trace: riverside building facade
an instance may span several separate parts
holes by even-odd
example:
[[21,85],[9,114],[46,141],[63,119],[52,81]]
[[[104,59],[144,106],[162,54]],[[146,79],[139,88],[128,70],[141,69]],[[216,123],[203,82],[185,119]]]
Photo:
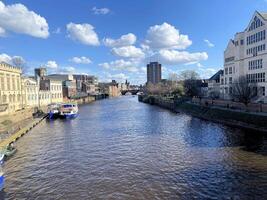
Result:
[[267,102],[266,94],[267,90],[267,81],[266,83],[267,75],[267,44],[266,39],[267,35],[267,13],[256,12],[254,14],[247,27],[243,32],[239,32],[235,34],[234,39],[230,40],[224,53],[224,73],[220,77],[220,91],[221,97],[227,99],[231,98],[232,89],[231,84],[241,76],[245,76],[248,82],[256,82],[258,86],[257,93],[257,101],[262,101]]
[[6,63],[2,62],[0,64],[0,115],[3,115],[14,112],[17,110],[22,109],[22,96],[21,77],[22,71],[20,68],[12,66]]

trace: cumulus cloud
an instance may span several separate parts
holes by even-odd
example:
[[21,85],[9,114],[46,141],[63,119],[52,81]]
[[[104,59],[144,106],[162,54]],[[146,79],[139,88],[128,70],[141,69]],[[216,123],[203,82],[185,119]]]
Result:
[[141,49],[134,46],[125,46],[123,47],[118,47],[118,48],[116,47],[112,49],[111,50],[112,54],[116,56],[127,58],[143,58],[145,55]]
[[164,50],[160,50],[157,56],[158,56],[162,63],[163,62],[169,64],[173,64],[188,63],[197,62],[208,59],[208,54],[205,52],[190,53],[186,51],[182,51],[170,50],[162,49]]
[[134,34],[130,33],[129,33],[125,35],[122,35],[120,38],[116,39],[108,38],[104,38],[103,41],[104,45],[108,47],[118,47],[129,46],[135,44],[136,40],[136,36]]
[[203,67],[203,68],[198,69],[199,75],[200,73],[201,78],[205,78],[203,79],[209,78],[215,74],[218,70],[218,69],[211,68],[207,68]]
[[183,35],[179,33],[179,30],[178,30],[173,26],[165,22],[166,23],[164,23],[160,25],[151,26],[147,32],[147,34],[145,42],[146,45],[153,49],[185,49],[191,45],[193,41],[189,40],[189,39],[187,35]]
[[16,66],[21,66],[25,64],[26,62],[23,57],[19,56],[10,56],[6,54],[2,53],[4,54],[0,54],[0,62],[4,62],[11,65]]
[[94,31],[94,27],[92,25],[84,23],[85,24],[81,24],[69,23],[67,26],[68,37],[83,44],[87,45],[96,46],[100,45],[100,44],[97,33]]
[[4,30],[1,26],[0,28],[0,37],[5,37],[6,35],[6,33],[5,28]]
[[8,31],[13,31],[11,32],[26,34],[34,37],[43,38],[47,38],[49,35],[49,28],[48,23],[47,23],[45,18],[40,16],[40,15],[35,13],[35,12],[28,10],[28,8],[22,4],[17,4],[5,5],[1,0],[0,3],[0,25],[1,29]]
[[118,73],[120,74],[107,74],[107,78],[111,80],[112,79],[114,79],[118,81],[124,81],[130,77],[128,76],[123,73]]
[[58,63],[57,65],[56,61],[50,60],[49,62],[48,60],[45,66],[48,68],[54,69],[58,67]]
[[106,14],[110,13],[110,9],[108,8],[101,8],[93,7],[92,10],[93,13],[97,15],[106,15]]
[[204,39],[204,42],[209,46],[207,47],[211,47],[211,48],[216,46],[207,39]]
[[78,64],[89,64],[93,62],[90,60],[91,59],[84,56],[80,57],[74,57],[69,60],[71,62]]
[[138,68],[138,63],[134,61],[126,61],[122,59],[118,60],[117,60],[109,62],[109,63],[107,62],[99,64],[99,66],[103,67],[105,69],[116,71],[118,70],[132,72],[137,72],[141,69]]
[[62,74],[74,74],[76,70],[75,67],[69,66],[68,67],[64,67],[60,68],[58,72]]

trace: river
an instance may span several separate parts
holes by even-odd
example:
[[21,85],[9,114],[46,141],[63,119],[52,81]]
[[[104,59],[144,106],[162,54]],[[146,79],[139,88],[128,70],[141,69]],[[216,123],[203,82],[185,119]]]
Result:
[[80,106],[78,118],[71,120],[62,120],[44,121],[15,143],[19,151],[3,165],[6,179],[5,189],[0,195],[0,199],[72,199],[174,199],[267,199],[267,136],[202,120],[183,114],[176,114],[164,109],[138,102],[137,98],[130,96],[98,101],[90,104]]

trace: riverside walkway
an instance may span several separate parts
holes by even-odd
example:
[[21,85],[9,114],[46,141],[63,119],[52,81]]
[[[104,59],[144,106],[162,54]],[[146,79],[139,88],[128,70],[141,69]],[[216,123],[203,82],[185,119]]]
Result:
[[34,127],[38,124],[44,119],[45,119],[46,116],[41,116],[43,117],[40,117],[33,119],[33,121],[28,124],[24,127],[20,129],[16,132],[7,138],[0,142],[0,149],[3,149],[7,147],[10,143],[14,142],[25,134]]

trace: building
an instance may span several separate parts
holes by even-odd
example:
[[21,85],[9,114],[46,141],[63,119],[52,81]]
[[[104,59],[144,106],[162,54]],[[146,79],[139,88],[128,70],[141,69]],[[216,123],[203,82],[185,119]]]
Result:
[[30,108],[39,107],[39,87],[38,82],[34,79],[26,77],[23,77],[22,80],[23,96],[23,107],[26,108]]
[[236,33],[233,39],[230,40],[224,53],[224,73],[220,77],[220,91],[223,98],[227,99],[231,98],[232,89],[231,84],[240,77],[245,76],[248,82],[253,82],[258,84],[258,88],[257,93],[259,99],[266,102],[266,90],[267,84],[266,80],[267,64],[267,45],[266,41],[267,19],[267,13],[262,13],[256,11],[250,21],[246,29],[242,32]]
[[87,84],[91,84],[95,85],[95,90],[97,90],[98,80],[96,76],[92,76],[83,74],[77,74],[72,76],[74,77],[74,78],[76,82],[76,87],[78,92],[82,92],[87,93],[87,89],[89,89],[85,86],[83,86],[85,82]]
[[63,102],[63,96],[62,81],[58,80],[44,79],[45,80],[40,80],[40,91],[49,91],[50,93],[51,100],[50,103],[58,103]]
[[0,66],[0,115],[4,115],[10,113],[11,113],[17,110],[22,109],[22,97],[21,78],[22,70],[19,68],[15,67],[1,61]]
[[212,77],[208,79],[208,94],[206,94],[210,97],[215,98],[219,98],[220,96],[220,79],[222,75],[223,77],[223,70],[219,70],[219,71],[215,73]]
[[121,95],[121,91],[118,83],[114,80],[111,81],[113,82],[107,83],[99,83],[99,89],[101,93],[106,94],[110,97],[116,97]]
[[161,77],[162,75],[161,71],[162,69],[161,64],[160,64],[157,62],[149,62],[151,63],[147,64],[147,83],[157,84],[158,83],[161,81]]
[[47,75],[47,71],[46,68],[40,67],[42,68],[36,68],[35,71],[35,78],[36,80],[43,79],[45,79],[43,78]]
[[69,74],[52,74],[47,76],[46,75],[46,79],[53,80],[61,81],[62,82],[63,98],[71,98],[77,95],[76,82],[74,79],[73,75]]

